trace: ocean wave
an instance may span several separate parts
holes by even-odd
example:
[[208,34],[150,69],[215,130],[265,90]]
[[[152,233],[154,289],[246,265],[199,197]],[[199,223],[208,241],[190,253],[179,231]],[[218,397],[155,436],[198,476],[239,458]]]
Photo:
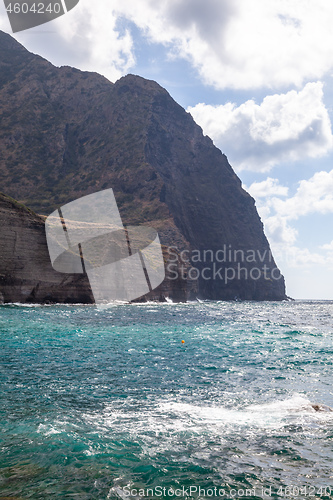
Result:
[[102,413],[85,414],[83,418],[89,425],[107,433],[111,430],[121,434],[128,431],[135,436],[145,441],[147,437],[150,444],[154,441],[152,435],[156,436],[156,445],[161,446],[161,438],[168,440],[180,434],[204,435],[208,434],[226,437],[231,434],[243,432],[244,435],[262,432],[280,431],[289,426],[296,426],[300,431],[305,432],[333,423],[333,412],[331,408],[323,404],[311,401],[303,395],[295,394],[285,399],[262,404],[254,404],[235,409],[218,406],[209,406],[171,401],[160,401],[157,406],[136,409],[134,404],[131,410],[131,405],[108,405]]

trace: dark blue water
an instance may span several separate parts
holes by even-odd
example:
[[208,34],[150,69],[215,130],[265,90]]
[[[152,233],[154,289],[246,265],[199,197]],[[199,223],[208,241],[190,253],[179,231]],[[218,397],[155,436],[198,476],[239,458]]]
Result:
[[0,328],[1,356],[0,498],[35,499],[180,498],[245,498],[262,498],[333,498],[333,411],[332,367],[333,355],[333,302],[248,303],[208,302],[182,305],[167,304],[119,305],[101,312],[92,306],[68,306],[22,307],[11,305],[0,307]]

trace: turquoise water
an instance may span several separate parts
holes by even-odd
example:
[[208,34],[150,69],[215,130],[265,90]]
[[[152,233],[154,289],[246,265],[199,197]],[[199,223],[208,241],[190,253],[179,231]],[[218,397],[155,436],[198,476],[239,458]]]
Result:
[[[333,407],[332,371],[333,302],[246,303],[205,302],[192,304],[163,304],[117,305],[101,312],[92,306],[0,306],[1,369],[0,496],[18,499],[57,499],[157,498],[243,498],[247,490],[247,498],[333,498],[333,446],[333,414],[328,407]],[[322,411],[316,411],[311,404],[319,404]]]

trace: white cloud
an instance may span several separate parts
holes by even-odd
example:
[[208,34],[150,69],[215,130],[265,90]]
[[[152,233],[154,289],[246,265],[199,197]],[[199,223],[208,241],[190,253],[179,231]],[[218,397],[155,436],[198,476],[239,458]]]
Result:
[[333,240],[323,245],[317,245],[311,234],[311,225],[309,227],[307,244],[301,245],[299,235],[297,221],[301,218],[313,214],[318,214],[317,222],[322,225],[323,233],[328,235],[327,240],[333,235],[330,231],[333,226],[327,219],[321,222],[321,214],[333,214],[333,169],[330,173],[324,171],[314,174],[310,179],[300,181],[296,192],[287,199],[287,188],[279,183],[277,179],[268,178],[261,182],[255,182],[247,189],[257,200],[258,211],[264,223],[265,231],[271,246],[275,261],[285,277],[288,295],[298,298],[311,298],[332,299],[333,259]]
[[321,248],[330,252],[333,252],[333,239],[330,243],[323,245],[319,248]]
[[286,188],[280,185],[276,179],[268,178],[264,181],[259,183],[253,183],[247,190],[253,195],[257,194],[258,202],[257,207],[259,213],[263,220],[266,234],[271,244],[274,256],[280,266],[296,267],[326,265],[329,269],[333,269],[333,242],[317,247],[317,251],[311,251],[307,248],[301,248],[297,245],[298,233],[294,223],[300,218],[312,214],[322,215],[327,214],[333,214],[333,169],[329,172],[322,171],[316,173],[308,180],[300,180],[296,193],[289,198],[281,199],[286,196]]
[[300,0],[231,0],[162,0],[158,1],[148,0],[122,2],[118,0],[117,7],[121,13],[141,27],[153,41],[167,45],[174,54],[188,59],[198,71],[205,82],[220,89],[229,88],[247,89],[264,87],[279,88],[289,85],[301,86],[306,81],[321,78],[333,67],[331,52],[333,41],[332,21],[333,17],[333,4],[324,0],[307,0],[306,5]]
[[288,187],[280,185],[279,180],[269,177],[265,180],[260,182],[255,182],[251,184],[250,188],[243,187],[256,199],[269,197],[274,196],[288,196]]
[[0,30],[1,30],[5,32],[11,32],[11,29],[9,21],[6,13],[4,4],[1,1],[0,6]]
[[[300,0],[208,0],[139,0],[99,0],[95,2],[81,0],[78,6],[68,14],[48,24],[47,30],[56,32],[52,42],[61,45],[68,41],[68,49],[71,54],[70,63],[77,67],[101,72],[113,80],[133,66],[134,50],[130,33],[119,33],[117,23],[125,18],[135,23],[152,42],[164,44],[173,56],[188,59],[197,70],[204,82],[217,88],[253,89],[262,87],[271,88],[285,88],[290,85],[300,87],[307,81],[321,79],[333,69],[331,50],[333,43],[333,3],[326,0],[307,0],[306,4]],[[46,34],[38,52],[47,57],[54,50]],[[1,10],[0,26],[9,32],[9,26],[3,6]],[[29,46],[34,44],[33,37],[17,34],[19,40],[27,40]]]
[[323,265],[330,265],[333,263],[332,259],[326,257],[326,256],[316,252],[312,252],[307,248],[300,248],[295,245],[291,245],[287,247],[275,245],[274,248],[274,255],[275,259],[279,262],[279,265],[287,265],[291,268],[300,267],[309,267]]
[[321,82],[309,83],[299,92],[293,90],[283,94],[276,94],[265,97],[259,106],[251,99],[238,107],[234,104],[228,103],[224,105],[214,106],[201,103],[189,109],[197,123],[202,126],[204,132],[212,138],[218,147],[226,152],[234,168],[239,171],[245,169],[264,172],[269,170],[276,164],[285,161],[294,161],[309,157],[316,158],[324,155],[331,150],[333,143],[330,119],[323,100],[323,86]]
[[282,217],[284,217],[288,220],[296,220],[300,217],[315,213],[322,214],[326,214],[333,213],[333,169],[329,172],[322,171],[315,173],[313,177],[308,180],[303,180],[299,182],[299,186],[294,196],[284,200],[277,198],[273,198],[268,202],[276,212]]
[[[116,81],[134,66],[135,61],[132,36],[129,31],[121,28],[118,15],[108,2],[101,0],[93,3],[81,0],[79,4],[70,12],[43,26],[17,33],[13,36],[28,49],[46,58],[56,65],[70,65],[86,71],[93,71],[102,74],[112,81]],[[4,8],[0,8],[0,27],[10,33],[11,31]]]
[[264,220],[265,232],[269,240],[273,244],[280,244],[290,246],[294,244],[297,239],[298,231],[293,227],[289,223],[288,218],[279,215],[279,214],[264,217],[262,212],[258,206],[258,209],[260,213]]
[[89,3],[82,1],[75,9],[65,16],[55,21],[59,33],[75,56],[81,58],[80,68],[84,70],[92,70],[106,75],[111,81],[115,81],[128,72],[135,63],[135,59],[133,53],[133,41],[128,29],[122,32],[117,25],[118,20],[116,14],[110,9],[105,6],[104,2],[94,2],[93,7]]

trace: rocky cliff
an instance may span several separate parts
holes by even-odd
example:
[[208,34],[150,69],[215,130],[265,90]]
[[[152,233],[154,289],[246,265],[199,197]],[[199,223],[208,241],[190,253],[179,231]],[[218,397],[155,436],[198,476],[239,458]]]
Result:
[[[12,198],[0,193],[0,226],[1,230],[0,247],[0,304],[17,302],[26,303],[63,303],[72,304],[77,303],[92,304],[94,300],[87,275],[59,273],[52,268],[47,245],[44,226],[45,217],[38,215]],[[152,292],[150,298],[154,300],[164,300],[168,297],[172,297],[177,301],[185,301],[187,297],[187,288],[182,280],[165,280],[157,289]]]
[[53,270],[47,248],[44,226],[44,219],[21,205],[11,198],[0,193],[0,225],[1,229],[0,250],[0,303],[7,302],[42,303],[54,302],[77,303],[92,303],[93,299],[88,280],[86,275],[64,275]]
[[242,188],[227,159],[186,112],[156,83],[130,74],[113,84],[98,74],[83,72],[68,67],[56,68],[44,59],[30,53],[8,35],[0,32],[0,183],[2,191],[42,214],[47,215],[56,208],[79,197],[108,188],[113,189],[124,224],[149,225],[157,229],[163,245],[167,271],[165,291],[169,296],[229,299],[281,300],[285,298],[284,281],[277,269],[252,198]]

